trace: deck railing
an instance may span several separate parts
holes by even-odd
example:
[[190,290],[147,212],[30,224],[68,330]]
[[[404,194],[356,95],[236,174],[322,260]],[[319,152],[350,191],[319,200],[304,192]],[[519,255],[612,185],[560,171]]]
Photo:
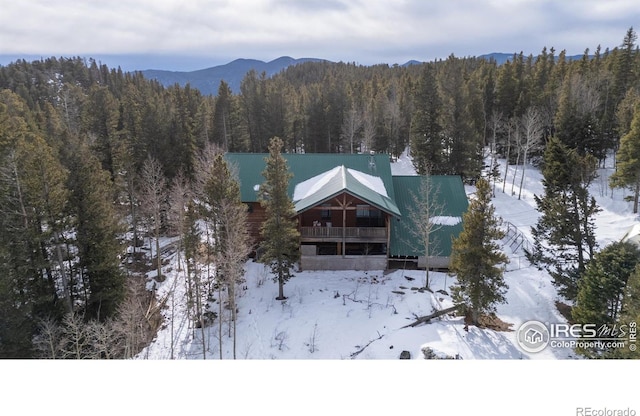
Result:
[[387,235],[385,227],[348,227],[344,228],[344,234],[343,233],[343,227],[300,227],[301,238],[342,238],[343,234],[346,238],[379,239],[384,239]]

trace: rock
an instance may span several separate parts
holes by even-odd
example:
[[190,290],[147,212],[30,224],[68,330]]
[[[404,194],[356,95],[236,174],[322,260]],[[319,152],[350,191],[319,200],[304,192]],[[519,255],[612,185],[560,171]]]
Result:
[[411,355],[409,351],[403,350],[400,355],[400,359],[411,359]]

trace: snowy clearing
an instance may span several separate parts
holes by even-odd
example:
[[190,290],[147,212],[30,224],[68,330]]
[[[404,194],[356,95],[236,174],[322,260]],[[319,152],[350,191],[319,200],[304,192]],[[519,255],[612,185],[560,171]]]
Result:
[[[276,301],[277,287],[267,269],[261,264],[252,261],[246,262],[246,282],[238,296],[237,359],[398,359],[403,351],[408,351],[412,359],[424,359],[423,348],[428,347],[437,355],[470,359],[559,359],[576,358],[572,349],[548,348],[539,353],[529,354],[520,350],[515,339],[515,330],[525,321],[566,322],[555,306],[558,295],[548,275],[529,265],[524,256],[523,248],[529,243],[530,229],[538,218],[533,195],[542,193],[541,173],[531,166],[527,169],[521,199],[516,185],[511,192],[513,174],[520,180],[521,171],[510,165],[506,184],[496,184],[496,196],[493,201],[497,214],[515,230],[506,238],[504,250],[511,259],[504,277],[509,287],[506,304],[498,305],[496,316],[511,326],[507,332],[473,327],[466,328],[462,317],[447,315],[425,324],[410,328],[402,328],[417,318],[451,306],[449,288],[456,280],[444,273],[430,272],[432,292],[418,289],[424,285],[425,272],[420,270],[361,270],[330,272],[300,271],[285,286],[286,301]],[[228,322],[223,322],[222,355],[219,348],[218,322],[204,330],[204,343],[200,332],[186,316],[184,279],[178,270],[176,253],[170,256],[166,272],[167,280],[157,287],[158,297],[166,297],[165,324],[152,344],[138,355],[142,359],[201,359],[232,358],[233,354]],[[603,210],[597,217],[598,239],[601,247],[623,237],[636,220],[622,191],[599,192],[602,185],[598,181],[593,192]],[[402,157],[393,170],[411,174],[408,158]],[[467,187],[468,195],[474,194],[474,187]],[[459,219],[447,218],[441,221],[448,223]],[[600,173],[606,177],[610,170],[604,170]],[[173,243],[165,238],[164,245]]]

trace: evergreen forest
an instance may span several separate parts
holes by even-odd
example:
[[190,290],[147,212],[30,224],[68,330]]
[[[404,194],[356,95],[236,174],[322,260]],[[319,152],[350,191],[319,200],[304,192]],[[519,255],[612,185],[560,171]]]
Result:
[[[238,208],[239,200],[228,181],[233,172],[219,155],[225,152],[268,153],[271,138],[280,137],[284,153],[384,153],[395,159],[409,147],[417,173],[460,175],[466,183],[474,184],[487,170],[494,186],[499,181],[485,161],[500,156],[521,167],[531,163],[545,169],[545,193],[537,202],[544,219],[535,227],[536,246],[530,261],[549,270],[567,299],[580,301],[588,292],[580,276],[589,276],[590,291],[596,286],[591,258],[597,258],[590,218],[598,210],[585,190],[599,165],[615,157],[620,168],[609,185],[629,189],[637,211],[640,180],[640,57],[636,33],[630,27],[617,47],[585,49],[582,59],[568,60],[565,52],[544,46],[538,55],[515,54],[504,64],[480,58],[453,56],[424,64],[362,66],[355,63],[307,62],[286,69],[271,77],[251,71],[246,74],[236,95],[223,80],[215,96],[204,95],[190,85],[165,87],[137,72],[126,72],[83,57],[53,57],[31,62],[20,60],[0,68],[0,323],[0,358],[133,358],[149,341],[160,324],[159,305],[144,277],[149,270],[157,269],[156,279],[162,281],[160,248],[147,253],[139,250],[144,239],[180,234],[194,290],[194,311],[202,325],[224,311],[207,311],[199,299],[222,289],[205,264],[226,261],[224,244],[249,244],[244,236],[213,237],[238,218],[226,214]],[[621,285],[615,287],[616,310],[599,314],[613,323],[618,315],[626,289]],[[581,226],[571,233],[551,220],[560,215]],[[228,271],[228,286],[242,283],[236,269]],[[624,283],[636,280],[635,263],[626,268]],[[204,235],[194,226],[199,220],[208,224]],[[201,246],[202,239],[218,242]],[[611,302],[599,302],[612,310]],[[582,308],[579,316],[591,316]]]

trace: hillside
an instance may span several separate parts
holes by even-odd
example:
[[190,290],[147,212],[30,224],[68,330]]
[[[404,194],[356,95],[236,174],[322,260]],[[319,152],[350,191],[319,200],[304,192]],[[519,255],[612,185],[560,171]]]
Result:
[[259,75],[263,72],[269,77],[276,74],[289,66],[295,65],[306,62],[319,62],[324,60],[315,58],[304,58],[296,59],[284,56],[268,62],[252,59],[238,59],[226,64],[195,71],[186,72],[158,70],[145,70],[141,71],[146,78],[152,79],[156,80],[166,87],[176,84],[183,86],[189,83],[192,87],[198,89],[203,95],[216,95],[219,87],[220,81],[224,80],[230,87],[234,94],[240,93],[240,84],[246,73],[254,69]]
[[[238,301],[239,317],[237,324],[237,357],[248,359],[398,359],[402,351],[408,351],[414,359],[423,358],[422,348],[429,347],[436,355],[472,359],[558,359],[577,358],[573,351],[567,348],[548,349],[536,354],[528,354],[520,350],[515,339],[515,330],[524,322],[534,319],[544,322],[566,322],[554,304],[559,298],[549,276],[529,265],[519,244],[511,244],[514,240],[512,234],[506,239],[504,249],[511,259],[505,277],[508,284],[507,303],[498,307],[497,316],[510,326],[508,331],[469,327],[467,332],[462,317],[446,316],[430,324],[403,329],[416,318],[452,305],[449,288],[455,279],[443,273],[431,273],[434,293],[416,290],[421,284],[425,272],[416,270],[321,272],[301,271],[285,287],[286,302],[276,302],[277,288],[264,266],[251,261],[246,264],[246,283]],[[158,287],[157,295],[165,300],[165,325],[152,344],[137,356],[142,359],[183,359],[220,358],[217,324],[204,330],[205,350],[203,354],[202,331],[191,326],[184,313],[185,288],[176,272],[178,259],[174,252],[167,260],[166,270],[168,279]],[[537,218],[533,196],[542,192],[540,172],[532,167],[527,171],[522,200],[517,198],[518,188],[511,192],[511,181],[516,168],[510,165],[504,194],[499,183],[494,201],[496,213],[526,236]],[[597,218],[598,240],[601,247],[612,241],[619,240],[636,220],[620,191],[612,194],[602,187],[611,169],[602,169],[600,181],[591,189],[603,210]],[[232,358],[231,340],[227,335],[228,328],[226,322],[223,329],[222,357]],[[408,174],[411,162],[404,156],[392,167],[395,174]],[[470,194],[475,190],[469,186],[466,191]]]
[[[177,84],[183,87],[188,83],[205,95],[216,95],[221,80],[225,81],[230,87],[233,94],[239,94],[241,81],[249,70],[254,70],[260,75],[263,71],[268,78],[291,66],[306,62],[321,62],[326,60],[315,58],[302,58],[296,59],[284,56],[268,62],[252,59],[237,59],[229,63],[195,71],[171,71],[156,69],[148,69],[140,71],[146,78],[155,79],[166,87]],[[493,60],[500,65],[512,59],[515,54],[501,53],[491,53],[478,56],[479,59]],[[401,66],[405,66],[421,64],[422,62],[415,60],[410,60]],[[568,60],[581,59],[581,55],[567,57]]]

